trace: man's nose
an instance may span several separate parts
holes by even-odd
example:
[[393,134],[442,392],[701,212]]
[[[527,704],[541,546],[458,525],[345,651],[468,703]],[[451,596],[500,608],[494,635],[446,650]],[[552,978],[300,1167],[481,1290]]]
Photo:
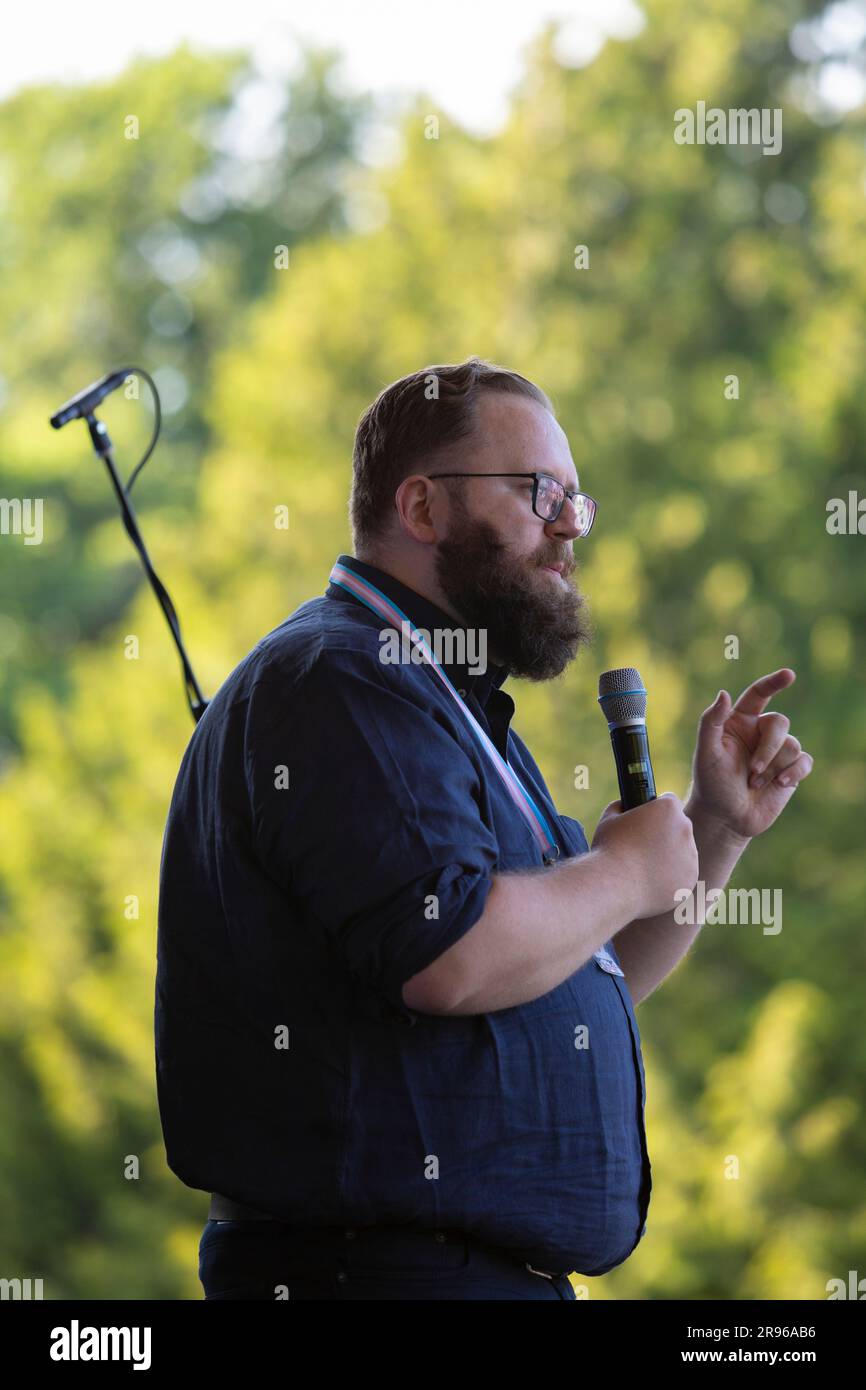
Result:
[[580,535],[581,527],[577,522],[577,515],[575,505],[570,498],[566,497],[559,515],[555,520],[545,523],[545,531],[552,536],[564,539],[572,540]]

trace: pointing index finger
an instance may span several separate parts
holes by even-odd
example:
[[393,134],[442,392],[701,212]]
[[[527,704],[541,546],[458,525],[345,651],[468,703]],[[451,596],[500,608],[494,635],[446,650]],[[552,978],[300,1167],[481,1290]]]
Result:
[[760,715],[774,695],[792,683],[796,678],[796,673],[790,668],[782,668],[756,680],[742,693],[734,704],[732,712],[755,716]]

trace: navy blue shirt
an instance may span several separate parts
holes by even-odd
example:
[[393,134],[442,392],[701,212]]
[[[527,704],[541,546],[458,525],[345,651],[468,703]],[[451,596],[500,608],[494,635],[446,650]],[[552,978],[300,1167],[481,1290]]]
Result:
[[[427,664],[383,664],[380,616],[332,582],[324,595],[308,600],[257,645],[221,686],[195,730],[182,760],[167,821],[161,862],[155,1018],[158,1099],[169,1166],[186,1185],[229,1196],[300,1227],[390,1224],[461,1229],[540,1269],[600,1274],[625,1260],[644,1234],[651,1184],[644,1126],[645,1081],[638,1028],[626,981],[594,958],[548,993],[525,1004],[476,1015],[428,1015],[405,1006],[401,986],[470,930],[482,915],[494,873],[542,868],[542,850],[453,699]],[[589,850],[581,823],[556,811],[541,773],[510,722],[515,709],[500,666],[479,674],[443,661],[444,670],[544,815],[565,859]],[[457,630],[456,620],[380,569],[341,554],[338,562],[378,587],[418,628]]]

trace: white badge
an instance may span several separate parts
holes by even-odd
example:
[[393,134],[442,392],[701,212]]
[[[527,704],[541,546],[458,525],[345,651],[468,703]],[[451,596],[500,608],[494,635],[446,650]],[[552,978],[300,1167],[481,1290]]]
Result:
[[624,978],[624,973],[610,954],[609,954],[604,947],[594,953],[594,957],[601,969],[608,973],[620,976]]

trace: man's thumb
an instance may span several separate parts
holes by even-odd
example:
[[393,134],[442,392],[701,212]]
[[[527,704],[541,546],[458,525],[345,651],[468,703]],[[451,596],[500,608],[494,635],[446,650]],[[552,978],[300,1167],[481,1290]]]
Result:
[[702,721],[716,728],[721,728],[730,713],[730,697],[727,691],[722,688],[711,706],[705,711],[702,717]]

